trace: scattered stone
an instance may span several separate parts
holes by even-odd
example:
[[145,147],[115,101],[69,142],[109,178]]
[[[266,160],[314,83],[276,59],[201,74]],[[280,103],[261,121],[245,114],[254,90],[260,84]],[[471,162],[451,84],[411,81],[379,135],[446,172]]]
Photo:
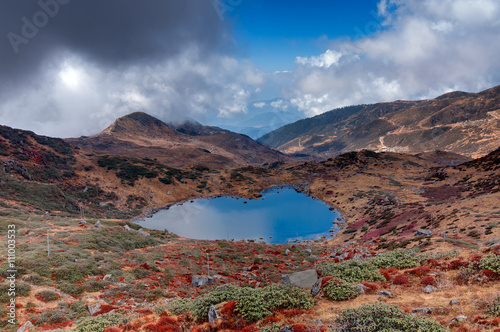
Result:
[[323,322],[322,318],[318,318],[317,320],[316,318],[315,324],[323,324]]
[[359,294],[365,294],[367,287],[362,284],[358,284],[355,286]]
[[216,320],[220,318],[217,311],[216,307],[213,305],[212,305],[209,310],[208,315],[208,319],[211,324],[213,324]]
[[307,270],[293,273],[288,275],[283,275],[280,282],[284,285],[292,285],[301,288],[311,288],[318,280],[318,275],[316,270]]
[[467,316],[462,315],[458,315],[450,321],[452,322],[451,323],[463,322],[466,321],[467,317]]
[[436,309],[433,307],[423,307],[425,308],[420,308],[412,310],[413,313],[423,313],[425,314],[430,313]]
[[429,230],[424,229],[420,229],[416,231],[414,235],[416,236],[420,236],[424,235],[425,236],[430,237],[432,236],[432,232]]
[[458,300],[454,299],[452,299],[449,304],[451,305],[455,305],[460,303]]
[[377,300],[382,302],[386,302],[387,301],[387,297],[382,295],[377,295]]
[[18,332],[24,332],[28,330],[30,328],[34,326],[30,321],[28,321],[24,323],[17,331]]
[[202,287],[213,284],[213,279],[212,277],[200,276],[194,276],[192,279],[192,286],[195,287]]
[[93,306],[89,305],[88,304],[87,308],[91,316],[100,310],[101,306],[101,303],[98,303]]
[[286,249],[285,251],[285,255],[287,256],[291,255],[289,254],[291,253],[289,249]]
[[382,290],[384,291],[379,291],[378,294],[381,295],[386,296],[390,298],[394,297],[393,296],[391,292],[386,290]]
[[309,253],[307,254],[312,255],[312,250],[310,249],[306,249],[302,251],[305,253]]
[[429,285],[424,288],[424,292],[428,294],[432,292],[434,292],[438,290],[435,286]]
[[315,297],[320,293],[320,287],[322,280],[323,279],[320,279],[312,286],[311,290],[311,294],[314,298]]
[[138,230],[137,233],[142,235],[145,236],[150,236],[150,235],[149,233],[145,231],[141,228],[141,229]]
[[102,280],[105,281],[111,278],[113,276],[110,274],[106,274],[103,278]]
[[88,223],[86,221],[82,220],[80,220],[79,223],[80,226],[86,225]]
[[289,327],[286,327],[282,329],[278,332],[293,332],[293,328]]
[[129,225],[125,225],[124,228],[125,230],[130,231],[135,231],[128,226]]
[[94,225],[94,227],[98,228],[102,228],[103,227],[100,221],[98,220]]
[[106,202],[101,202],[99,203],[100,207],[104,207],[108,205],[110,203]]

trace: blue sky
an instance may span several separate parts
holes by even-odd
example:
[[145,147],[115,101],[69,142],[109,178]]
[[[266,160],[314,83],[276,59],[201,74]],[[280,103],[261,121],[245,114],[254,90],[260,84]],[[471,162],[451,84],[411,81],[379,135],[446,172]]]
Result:
[[322,53],[328,49],[328,41],[347,38],[356,39],[360,37],[360,31],[364,34],[371,34],[375,31],[372,27],[382,28],[378,23],[381,19],[377,14],[377,1],[323,0],[310,1],[258,0],[242,0],[241,4],[237,5],[240,1],[233,1],[236,5],[232,6],[227,1],[226,16],[234,25],[234,39],[243,56],[247,58],[263,70],[270,71],[291,70],[295,65],[295,56],[308,57]]
[[329,0],[294,1],[274,0],[108,0],[93,0],[62,2],[55,0],[0,1],[0,123],[57,137],[70,137],[95,134],[110,125],[116,118],[135,111],[144,111],[166,122],[178,122],[191,118],[205,124],[222,125],[237,131],[249,125],[262,132],[288,121],[312,116],[345,106],[407,99],[412,100],[432,98],[454,90],[477,92],[500,84],[500,0]]

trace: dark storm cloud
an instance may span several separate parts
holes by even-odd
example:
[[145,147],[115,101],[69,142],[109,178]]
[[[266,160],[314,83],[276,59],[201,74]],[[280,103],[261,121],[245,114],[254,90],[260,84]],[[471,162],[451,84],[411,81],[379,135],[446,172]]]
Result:
[[0,3],[0,74],[2,84],[15,84],[17,79],[24,80],[30,76],[35,76],[44,67],[57,60],[58,56],[66,51],[81,56],[102,67],[126,65],[173,56],[185,49],[188,45],[193,44],[205,51],[220,46],[219,40],[223,30],[223,24],[213,6],[212,1],[200,0],[122,0],[118,1],[102,0],[5,0]]

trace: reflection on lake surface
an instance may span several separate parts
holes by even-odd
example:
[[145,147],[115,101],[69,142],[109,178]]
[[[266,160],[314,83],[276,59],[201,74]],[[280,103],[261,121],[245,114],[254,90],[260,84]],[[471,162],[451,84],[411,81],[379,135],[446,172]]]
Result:
[[285,243],[289,240],[300,239],[314,239],[324,236],[329,237],[333,228],[333,222],[338,215],[338,211],[330,211],[328,205],[318,200],[313,199],[292,189],[275,189],[265,193],[263,197],[259,199],[248,200],[243,198],[221,197],[209,199],[200,199],[175,205],[166,210],[161,210],[151,217],[137,222],[143,227],[158,230],[167,230],[185,238],[212,240],[221,239],[258,239],[262,237],[267,243]]

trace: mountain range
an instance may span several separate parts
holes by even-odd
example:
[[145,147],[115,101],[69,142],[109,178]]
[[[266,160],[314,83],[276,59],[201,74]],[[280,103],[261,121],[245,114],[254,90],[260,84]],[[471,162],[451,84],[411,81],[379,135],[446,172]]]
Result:
[[282,127],[267,134],[258,139],[259,142],[284,153],[321,158],[325,158],[351,151],[365,149],[411,153],[418,153],[439,150],[449,151],[471,157],[480,157],[500,146],[500,85],[479,93],[453,92],[445,94],[434,99],[418,101],[401,101],[353,106],[336,109],[314,117],[297,121]]

